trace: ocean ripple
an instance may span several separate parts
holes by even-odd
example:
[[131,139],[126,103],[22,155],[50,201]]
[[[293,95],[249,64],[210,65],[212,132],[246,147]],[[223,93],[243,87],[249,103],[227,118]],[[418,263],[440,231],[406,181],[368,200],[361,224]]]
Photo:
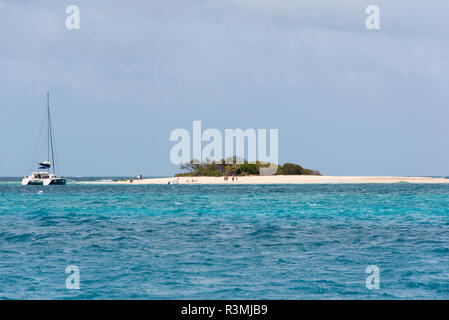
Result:
[[[42,187],[24,187],[11,184],[0,184],[0,298],[7,299],[293,299],[449,299],[449,186],[404,184],[384,185],[321,185],[219,186],[198,185],[192,186],[112,186],[72,185],[45,188],[42,194],[37,193]],[[76,264],[80,268],[81,290],[67,290],[65,267]],[[380,290],[368,290],[365,285],[367,265],[377,265],[380,270]]]

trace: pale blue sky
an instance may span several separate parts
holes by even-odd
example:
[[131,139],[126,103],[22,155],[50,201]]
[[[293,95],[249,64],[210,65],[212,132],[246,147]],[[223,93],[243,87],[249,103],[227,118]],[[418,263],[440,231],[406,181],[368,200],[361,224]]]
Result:
[[[449,63],[449,1],[433,0],[413,4],[408,1],[315,0],[303,1],[284,0],[148,1],[24,1],[0,0],[0,176],[16,176],[29,174],[45,105],[45,92],[49,88],[54,111],[57,154],[62,174],[67,175],[168,175],[178,171],[170,162],[170,132],[177,128],[191,129],[193,120],[201,120],[204,128],[279,128],[279,162],[296,162],[329,175],[449,175],[448,105]],[[379,5],[381,14],[381,31],[368,31],[365,27],[365,7],[370,4]],[[81,13],[81,29],[72,31],[65,29],[65,7],[71,4],[79,5]]]

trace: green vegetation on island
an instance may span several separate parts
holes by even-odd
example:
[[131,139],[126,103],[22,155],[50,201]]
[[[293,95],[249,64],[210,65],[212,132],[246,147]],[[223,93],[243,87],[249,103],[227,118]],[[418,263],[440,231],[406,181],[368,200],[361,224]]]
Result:
[[[244,161],[239,164],[234,161],[232,163],[228,163],[223,159],[220,161],[207,161],[203,163],[196,163],[192,160],[188,163],[183,164],[179,167],[187,172],[175,174],[176,177],[191,176],[227,176],[225,175],[234,176],[239,176],[260,175],[260,168],[268,168],[271,164],[258,161],[254,163],[248,163],[248,161]],[[290,163],[285,163],[282,165],[278,165],[276,175],[321,175],[319,171],[310,169],[304,168],[298,164]]]

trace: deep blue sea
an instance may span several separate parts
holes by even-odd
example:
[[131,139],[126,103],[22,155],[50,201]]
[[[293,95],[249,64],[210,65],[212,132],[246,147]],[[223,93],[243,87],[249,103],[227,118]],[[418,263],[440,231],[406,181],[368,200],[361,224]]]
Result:
[[[98,185],[36,186],[22,187],[16,182],[1,182],[0,187],[0,299],[298,299],[449,299],[449,185],[386,184],[336,185],[123,185]],[[371,290],[366,287],[366,268],[375,264],[380,270],[380,288]],[[67,265],[79,266],[80,273],[80,289],[66,289]]]

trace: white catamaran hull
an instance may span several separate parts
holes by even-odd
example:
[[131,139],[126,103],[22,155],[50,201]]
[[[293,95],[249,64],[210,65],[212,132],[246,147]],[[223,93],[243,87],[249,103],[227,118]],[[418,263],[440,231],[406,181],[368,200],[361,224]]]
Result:
[[22,181],[22,185],[43,185],[43,180],[39,179],[40,180],[33,179],[26,177],[28,178],[23,178]]
[[46,186],[51,185],[65,185],[66,183],[66,179],[64,178],[54,178],[38,179],[30,177],[26,177],[22,179],[22,185],[42,185]]
[[47,186],[48,185],[64,185],[66,184],[66,180],[63,178],[49,178],[51,179],[46,179],[43,184],[43,185]]

